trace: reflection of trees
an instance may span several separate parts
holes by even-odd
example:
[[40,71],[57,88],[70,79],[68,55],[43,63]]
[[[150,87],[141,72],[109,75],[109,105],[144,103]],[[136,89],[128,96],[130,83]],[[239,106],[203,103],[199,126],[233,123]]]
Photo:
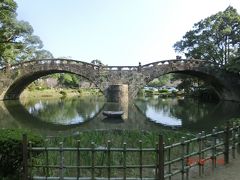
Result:
[[192,99],[188,98],[190,99],[179,100],[177,105],[176,107],[171,109],[171,115],[172,115],[181,119],[186,121],[190,121],[195,122],[204,118],[205,117],[209,116],[213,111],[214,107],[217,104],[206,103],[202,102],[200,103],[196,100]]
[[32,100],[25,104],[25,106],[32,115],[37,117],[45,121],[54,123],[65,124],[69,124],[81,122],[93,117],[100,110],[104,103],[104,102],[99,100],[99,98],[95,97],[91,97],[93,98],[88,98],[66,99],[44,100]]
[[183,99],[171,98],[161,99],[163,98],[146,97],[148,98],[137,99],[135,103],[138,108],[146,115],[147,110],[150,108],[156,112],[160,114],[164,114],[164,115],[169,117],[173,117],[177,119],[181,119],[183,127],[193,130],[194,129],[198,131],[201,130],[210,130],[212,127],[221,125],[229,119],[235,117],[239,117],[240,113],[238,110],[239,104],[231,102],[221,102],[217,103],[203,102],[195,99],[187,98]]
[[195,121],[203,118],[207,116],[211,113],[213,112],[213,104],[209,103],[205,103],[203,102],[199,103],[197,100],[191,99],[185,99],[183,100],[175,98],[155,98],[152,97],[144,99],[139,99],[135,102],[137,106],[141,109],[142,112],[146,114],[147,108],[151,108],[155,111],[157,112],[161,112],[168,115],[169,116],[175,117],[179,119],[190,121]]

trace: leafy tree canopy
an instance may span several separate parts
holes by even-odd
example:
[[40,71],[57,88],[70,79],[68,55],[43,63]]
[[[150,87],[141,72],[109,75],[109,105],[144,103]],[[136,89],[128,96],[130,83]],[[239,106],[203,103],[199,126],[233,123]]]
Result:
[[224,11],[217,13],[211,16],[206,18],[195,24],[194,23],[193,29],[187,32],[180,41],[176,42],[173,46],[176,52],[182,53],[188,58],[202,59],[210,61],[224,65],[238,61],[240,61],[240,16],[237,12],[237,10],[230,6]]
[[17,12],[16,14],[17,4],[12,0],[1,0],[0,3],[0,65],[3,65],[7,63],[13,63],[17,61],[22,61],[26,60],[35,59],[39,57],[47,58],[52,57],[51,53],[47,51],[42,49],[43,44],[39,37],[33,34],[33,28],[29,23],[25,21],[21,21],[17,20]]

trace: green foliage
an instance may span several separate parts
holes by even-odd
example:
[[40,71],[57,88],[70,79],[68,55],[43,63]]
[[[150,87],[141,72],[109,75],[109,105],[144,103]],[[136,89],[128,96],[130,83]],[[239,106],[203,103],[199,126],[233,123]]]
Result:
[[16,2],[13,0],[2,0],[0,3],[0,65],[3,65],[7,63],[13,63],[17,61],[22,61],[26,60],[35,59],[39,57],[45,57],[46,54],[50,55],[51,53],[45,50],[42,50],[43,44],[39,37],[33,34],[33,28],[29,23],[25,21],[21,21],[17,20],[17,16],[16,12],[17,6]]
[[163,89],[159,90],[159,93],[166,93],[170,92],[166,89]]
[[172,74],[165,74],[165,75],[158,77],[160,78],[156,78],[147,84],[149,85],[147,86],[156,87],[160,87],[165,85],[169,83],[172,79]]
[[188,58],[203,59],[214,62],[224,65],[228,64],[231,60],[240,56],[240,16],[237,12],[237,10],[230,6],[224,11],[217,13],[211,16],[206,18],[195,24],[194,23],[193,29],[187,32],[180,41],[176,42],[174,45],[175,50],[184,54]]
[[60,74],[58,78],[59,83],[65,87],[68,87],[75,88],[79,86],[80,78],[78,75],[65,73],[66,74]]
[[27,132],[28,140],[32,142],[33,146],[40,146],[43,144],[43,140],[39,135],[29,132],[23,130],[15,129],[1,129],[0,132],[0,169],[1,169],[0,173],[0,177],[12,177],[9,179],[13,179],[20,175],[22,169],[21,165],[22,161],[22,134]]
[[148,95],[146,96],[153,95],[154,92],[151,90],[145,90],[145,94]]
[[67,95],[66,91],[61,90],[59,93],[64,97],[68,96]]
[[104,64],[100,61],[102,60],[95,59],[97,60],[92,60],[91,63],[95,65],[102,65]]

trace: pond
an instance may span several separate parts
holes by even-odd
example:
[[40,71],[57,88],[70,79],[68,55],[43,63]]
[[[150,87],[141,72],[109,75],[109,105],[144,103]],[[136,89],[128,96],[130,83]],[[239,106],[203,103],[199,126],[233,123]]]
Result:
[[[119,129],[151,131],[160,131],[164,128],[169,130],[175,129],[193,132],[209,131],[216,126],[224,126],[224,125],[228,119],[240,117],[239,103],[226,101],[214,102],[203,102],[195,99],[187,98],[159,98],[158,96],[148,97],[139,97],[131,103],[120,104],[114,103],[106,103],[103,97],[91,96],[84,97],[80,97],[60,99],[24,99],[20,101],[4,101],[0,102],[0,127],[5,128],[19,128],[30,129],[46,135],[75,134],[84,131],[114,129]],[[107,118],[101,113],[105,110],[109,110],[113,111],[120,110],[124,111],[122,118]]]

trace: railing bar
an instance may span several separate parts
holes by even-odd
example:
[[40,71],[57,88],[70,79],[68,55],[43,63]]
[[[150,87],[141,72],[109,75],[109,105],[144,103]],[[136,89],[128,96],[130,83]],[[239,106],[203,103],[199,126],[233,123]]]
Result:
[[[139,148],[129,148],[125,150],[128,152],[138,152],[140,151]],[[155,148],[143,148],[142,151],[145,152],[155,152]],[[44,151],[45,149],[45,147],[33,147],[32,150],[37,151]],[[48,147],[47,150],[50,151],[59,151],[60,148],[58,147]],[[64,148],[63,147],[62,151],[77,151],[78,149],[76,148],[66,148],[68,147]],[[111,152],[112,151],[122,152],[123,151],[122,148],[111,148]],[[79,152],[80,151],[87,151],[91,152],[92,149],[90,148],[79,148]],[[95,151],[103,151],[107,152],[108,151],[107,148],[95,148]]]
[[168,162],[164,162],[164,164],[165,166],[169,164],[170,162],[171,164],[182,160],[182,157],[178,157],[178,158],[172,160]]
[[[46,179],[46,177],[36,176],[35,176],[31,179],[35,180],[59,180],[59,177],[49,177]],[[75,177],[64,177],[64,180],[92,180],[91,177],[81,177],[78,179]],[[95,177],[95,180],[108,180],[107,178],[101,177]],[[112,178],[110,179],[112,180],[123,180],[122,177],[114,177]],[[138,180],[139,178],[132,177],[128,177],[128,178],[125,179],[127,180]],[[148,177],[141,179],[143,180],[156,180],[156,178],[146,178]]]
[[[71,165],[67,166],[66,165],[64,166],[63,167],[63,168],[68,169],[73,169],[71,168],[76,169],[78,167],[82,169],[90,169],[93,167],[91,166],[69,166]],[[125,167],[127,169],[134,168],[139,169],[141,166],[139,165],[128,165]],[[143,165],[142,164],[142,168],[154,168],[157,166],[155,165]],[[124,169],[124,168],[123,166],[119,165],[115,165],[110,167],[113,169],[113,168],[120,169]],[[106,169],[109,167],[107,166],[95,166],[95,169]],[[60,167],[57,165],[49,165],[48,167],[52,169],[56,169]],[[33,167],[38,168],[45,167],[45,165],[32,165],[34,166],[30,166]]]

